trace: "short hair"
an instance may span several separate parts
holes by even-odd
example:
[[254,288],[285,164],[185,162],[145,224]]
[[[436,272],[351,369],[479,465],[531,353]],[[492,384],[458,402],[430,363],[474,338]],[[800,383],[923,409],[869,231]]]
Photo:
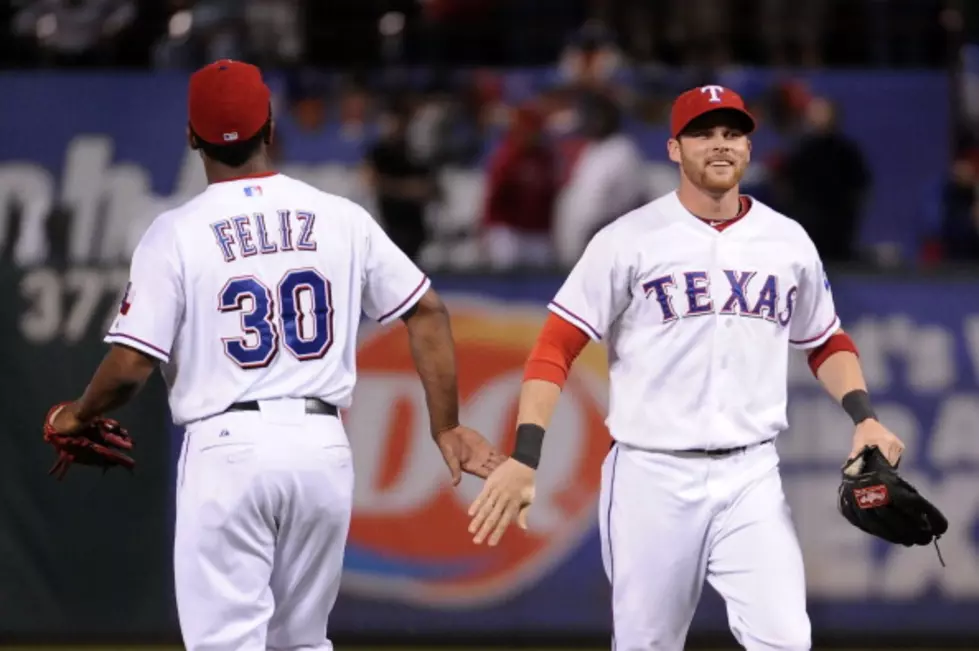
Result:
[[258,132],[249,139],[229,144],[215,144],[204,141],[190,128],[198,148],[209,158],[227,166],[235,168],[242,166],[250,160],[264,143],[270,142],[271,136],[271,126],[272,120],[271,115]]

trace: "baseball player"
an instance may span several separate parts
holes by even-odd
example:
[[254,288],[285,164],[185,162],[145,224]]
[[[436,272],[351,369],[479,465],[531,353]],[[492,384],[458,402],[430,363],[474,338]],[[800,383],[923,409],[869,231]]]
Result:
[[355,379],[355,350],[361,312],[383,324],[402,319],[426,395],[433,436],[457,484],[463,471],[485,477],[502,459],[479,434],[460,425],[454,349],[447,312],[425,275],[393,244],[368,213],[350,201],[320,191],[271,169],[267,153],[273,134],[269,92],[257,67],[224,59],[198,70],[189,81],[189,144],[200,153],[209,185],[199,196],[154,220],[133,254],[130,288],[105,339],[112,346],[80,400],[53,408],[46,425],[54,437],[87,431],[100,417],[129,400],[159,363],[168,387],[173,420],[186,430],[179,462],[174,560],[176,597],[183,640],[189,650],[331,649],[326,624],[337,595],[352,505],[353,477],[350,448],[338,411],[350,405]]
[[615,650],[681,651],[706,578],[726,601],[731,631],[745,649],[805,650],[811,647],[802,556],[780,481],[774,438],[786,428],[788,348],[803,349],[818,380],[855,422],[852,456],[875,444],[893,464],[902,455],[903,443],[877,420],[867,392],[853,341],[842,329],[821,261],[811,240],[797,223],[739,191],[739,182],[748,164],[755,121],[735,91],[711,84],[682,93],[672,106],[668,154],[681,173],[678,189],[614,221],[594,237],[549,306],[550,313],[526,367],[519,404],[516,449],[491,475],[470,509],[473,542],[496,545],[512,520],[525,527],[544,435],[573,361],[589,340],[606,341],[610,371],[610,404],[607,422],[614,443],[604,463],[599,518],[605,568],[612,590]]

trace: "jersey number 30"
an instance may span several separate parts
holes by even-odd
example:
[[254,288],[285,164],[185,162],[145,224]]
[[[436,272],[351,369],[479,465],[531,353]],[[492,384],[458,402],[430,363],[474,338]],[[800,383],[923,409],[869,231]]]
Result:
[[[333,309],[330,283],[316,269],[307,268],[288,271],[279,282],[275,293],[254,276],[235,277],[228,281],[219,294],[219,311],[224,312],[241,312],[241,323],[245,336],[222,339],[225,352],[238,366],[246,369],[267,367],[279,351],[280,338],[285,348],[300,361],[319,359],[326,355],[333,342]],[[251,299],[251,310],[246,312],[245,298]],[[309,297],[304,307],[303,295]]]

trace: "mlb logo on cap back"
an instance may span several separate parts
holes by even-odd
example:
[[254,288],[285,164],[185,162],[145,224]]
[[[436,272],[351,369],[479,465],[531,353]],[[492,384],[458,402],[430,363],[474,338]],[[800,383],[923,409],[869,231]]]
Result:
[[718,85],[706,85],[701,87],[688,90],[679,96],[674,103],[671,112],[671,136],[675,138],[694,120],[710,112],[720,110],[729,111],[737,120],[741,128],[748,134],[755,129],[755,119],[748,111],[741,96],[731,89]]

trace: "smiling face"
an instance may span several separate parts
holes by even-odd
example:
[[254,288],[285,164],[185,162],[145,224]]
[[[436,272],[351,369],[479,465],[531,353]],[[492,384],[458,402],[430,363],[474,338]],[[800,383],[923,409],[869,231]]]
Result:
[[732,114],[722,110],[706,114],[690,123],[677,138],[668,141],[668,151],[671,160],[680,165],[682,176],[700,189],[713,195],[722,195],[738,185],[745,172],[750,159],[751,143],[739,119],[732,119]]

